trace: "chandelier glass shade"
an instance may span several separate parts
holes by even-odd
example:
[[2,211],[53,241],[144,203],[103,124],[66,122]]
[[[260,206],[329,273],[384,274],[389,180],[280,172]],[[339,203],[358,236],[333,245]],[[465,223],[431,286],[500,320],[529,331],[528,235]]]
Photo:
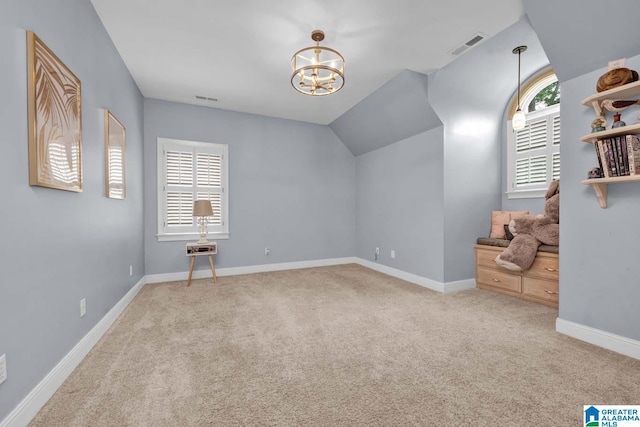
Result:
[[324,40],[324,33],[319,30],[314,30],[311,35],[312,40],[316,41],[316,46],[307,47],[296,52],[293,56],[291,62],[293,73],[291,77],[291,84],[295,89],[304,94],[314,96],[322,96],[331,94],[336,92],[342,88],[344,84],[344,57],[337,51],[327,47],[320,46],[320,41]]

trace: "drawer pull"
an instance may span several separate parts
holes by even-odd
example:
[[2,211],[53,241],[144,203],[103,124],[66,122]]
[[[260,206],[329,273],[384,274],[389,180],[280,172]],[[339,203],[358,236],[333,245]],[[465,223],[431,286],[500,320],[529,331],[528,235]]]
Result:
[[559,293],[558,292],[547,290],[545,290],[545,294],[546,293],[550,295],[554,295]]
[[493,277],[493,281],[496,282],[500,282],[500,279],[494,278]]
[[545,269],[550,272],[554,272],[558,270],[553,268],[547,267]]

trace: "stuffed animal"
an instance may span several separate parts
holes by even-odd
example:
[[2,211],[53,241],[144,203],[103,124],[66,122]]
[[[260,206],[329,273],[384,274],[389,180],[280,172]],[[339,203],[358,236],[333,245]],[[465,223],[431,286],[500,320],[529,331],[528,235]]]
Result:
[[559,180],[553,180],[545,196],[546,200],[543,215],[525,215],[512,219],[508,227],[514,237],[510,244],[495,260],[498,265],[513,271],[521,271],[529,269],[534,261],[538,248],[541,244],[554,245],[559,245]]

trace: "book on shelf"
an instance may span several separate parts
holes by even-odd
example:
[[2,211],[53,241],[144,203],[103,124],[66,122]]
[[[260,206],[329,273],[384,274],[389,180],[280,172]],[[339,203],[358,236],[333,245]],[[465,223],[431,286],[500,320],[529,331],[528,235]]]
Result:
[[604,174],[604,170],[603,166],[602,157],[600,150],[600,148],[601,144],[598,144],[602,141],[596,141],[593,145],[595,150],[597,159],[598,161],[598,165],[603,174]]
[[611,176],[610,171],[606,149],[604,140],[597,140],[595,144],[594,144],[597,148],[597,152],[599,155],[599,161],[602,165],[601,169],[602,173],[605,178],[609,178]]
[[616,136],[614,139],[616,147],[617,157],[618,162],[617,163],[618,176],[625,176],[629,175],[628,160],[627,156],[625,155],[626,151],[626,142],[622,136]]
[[627,135],[625,136],[627,151],[627,156],[629,168],[630,175],[640,175],[640,138],[635,135]]
[[614,150],[614,145],[611,138],[609,138],[604,141],[605,147],[605,151],[607,156],[609,167],[610,177],[614,177],[618,176],[618,171],[616,165],[616,153]]
[[635,135],[625,135],[621,136],[598,140],[594,144],[596,155],[604,178],[634,175],[640,175],[640,138]]

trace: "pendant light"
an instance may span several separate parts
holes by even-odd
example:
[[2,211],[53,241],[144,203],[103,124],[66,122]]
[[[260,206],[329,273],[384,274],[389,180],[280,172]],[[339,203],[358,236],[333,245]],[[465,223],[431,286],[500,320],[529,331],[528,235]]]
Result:
[[517,100],[518,104],[517,109],[512,118],[512,124],[513,130],[520,130],[524,128],[526,124],[525,114],[522,112],[520,104],[520,96],[521,62],[521,53],[527,50],[527,45],[522,45],[524,46],[519,46],[513,49],[512,54],[518,54],[518,87]]

